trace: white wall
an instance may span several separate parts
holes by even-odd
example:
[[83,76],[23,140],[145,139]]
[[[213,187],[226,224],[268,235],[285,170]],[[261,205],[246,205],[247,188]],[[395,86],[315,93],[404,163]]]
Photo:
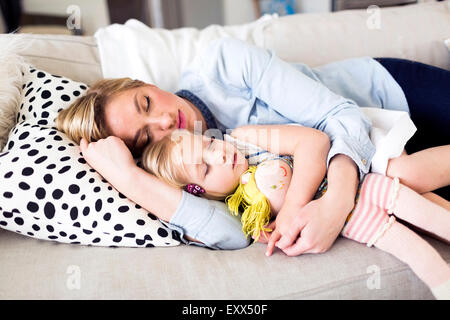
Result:
[[74,5],[79,6],[81,14],[81,26],[86,35],[92,35],[99,28],[108,25],[110,21],[109,18],[109,14],[106,0],[23,0],[23,11],[26,13],[31,13],[46,14],[66,16],[69,14],[66,11],[69,6]]

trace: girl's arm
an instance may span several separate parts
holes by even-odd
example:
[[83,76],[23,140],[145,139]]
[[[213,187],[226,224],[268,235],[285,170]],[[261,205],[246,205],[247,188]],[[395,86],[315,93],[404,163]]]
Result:
[[129,150],[121,139],[113,136],[88,144],[83,138],[80,143],[80,148],[86,161],[119,191],[130,199],[162,220],[169,222],[177,230],[181,229],[183,236],[188,240],[200,242],[211,248],[220,249],[237,249],[246,247],[249,243],[242,231],[242,226],[238,218],[229,213],[224,203],[196,197],[161,181],[141,168],[137,167]]
[[324,133],[318,130],[306,127],[295,125],[250,125],[237,128],[230,134],[236,138],[251,143],[271,152],[276,154],[291,155],[294,157],[294,167],[292,179],[285,200],[285,206],[297,207],[297,211],[311,200],[316,192],[326,173],[326,161],[330,146],[330,142],[328,136]]

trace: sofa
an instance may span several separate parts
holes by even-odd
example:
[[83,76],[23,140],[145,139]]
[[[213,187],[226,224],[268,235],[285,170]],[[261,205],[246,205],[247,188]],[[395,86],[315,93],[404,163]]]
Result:
[[[330,250],[321,254],[307,254],[296,257],[288,257],[278,250],[270,257],[264,256],[264,245],[256,243],[239,250],[222,251],[187,245],[147,248],[115,248],[75,245],[41,240],[0,229],[0,299],[216,299],[220,300],[245,299],[265,300],[290,299],[433,299],[431,292],[406,265],[385,252],[339,237]],[[373,22],[374,13],[364,10],[352,10],[333,13],[303,14],[266,19],[261,23],[229,27],[214,26],[219,36],[227,33],[232,36],[241,29],[248,31],[241,37],[264,48],[271,49],[286,61],[297,61],[316,66],[342,59],[360,56],[388,56],[415,60],[450,70],[450,53],[443,42],[450,37],[450,1],[443,1],[380,9],[377,16],[380,20]],[[89,84],[104,77],[96,38],[92,36],[23,35],[29,44],[20,54],[31,64],[43,70]],[[428,236],[422,236],[450,263],[450,246]],[[16,35],[0,35],[0,41],[11,41]]]

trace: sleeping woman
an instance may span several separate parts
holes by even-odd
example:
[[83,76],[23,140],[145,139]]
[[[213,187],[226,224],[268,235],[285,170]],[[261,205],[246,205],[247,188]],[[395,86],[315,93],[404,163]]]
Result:
[[[285,203],[286,217],[302,217],[294,219],[277,217],[275,231],[279,236],[278,247],[292,255],[327,251],[339,234],[354,204],[359,182],[369,171],[375,149],[369,137],[371,123],[358,106],[364,106],[407,111],[418,128],[417,133],[405,147],[409,155],[395,159],[388,167],[387,176],[398,177],[402,183],[423,194],[439,188],[434,177],[441,177],[443,173],[437,170],[436,157],[422,157],[422,149],[449,144],[450,102],[450,71],[406,60],[368,57],[348,59],[313,68],[300,63],[287,63],[271,52],[238,40],[228,38],[215,41],[199,55],[181,77],[178,91],[174,94],[137,80],[125,79],[103,80],[95,84],[69,108],[60,112],[56,125],[78,144],[83,137],[90,146],[83,149],[83,155],[89,164],[126,196],[180,230],[185,238],[199,241],[212,248],[235,249],[247,246],[249,242],[242,233],[240,221],[230,215],[225,204],[219,201],[196,197],[164,182],[136,166],[131,154],[140,155],[146,146],[160,140],[177,129],[197,130],[202,133],[209,129],[225,130],[251,124],[277,124],[296,123],[325,132],[332,142],[326,159],[328,186],[326,194],[315,201],[309,198],[310,192],[315,187],[310,181],[298,185],[296,204]],[[429,175],[411,175],[411,168],[417,168],[417,162],[428,169]],[[107,138],[112,135],[122,140]]]

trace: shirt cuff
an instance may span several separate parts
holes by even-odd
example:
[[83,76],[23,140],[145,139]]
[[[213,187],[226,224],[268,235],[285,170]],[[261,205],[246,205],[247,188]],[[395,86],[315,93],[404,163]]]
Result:
[[328,169],[329,163],[334,156],[338,154],[343,154],[351,158],[355,163],[358,167],[359,171],[359,181],[361,182],[366,174],[370,171],[371,161],[375,153],[375,148],[371,141],[369,140],[364,143],[359,142],[349,137],[338,136],[333,139],[332,138],[330,152],[329,150],[327,161],[327,167]]
[[[169,227],[180,232],[181,236],[186,235],[202,242],[204,246],[214,249],[223,249],[230,250],[243,248],[249,245],[250,242],[242,231],[242,226],[239,217],[232,215],[228,210],[225,203],[198,197],[184,191],[182,193],[182,199],[177,210],[170,220]],[[202,246],[202,244],[197,242],[188,241],[188,244],[198,245]]]

